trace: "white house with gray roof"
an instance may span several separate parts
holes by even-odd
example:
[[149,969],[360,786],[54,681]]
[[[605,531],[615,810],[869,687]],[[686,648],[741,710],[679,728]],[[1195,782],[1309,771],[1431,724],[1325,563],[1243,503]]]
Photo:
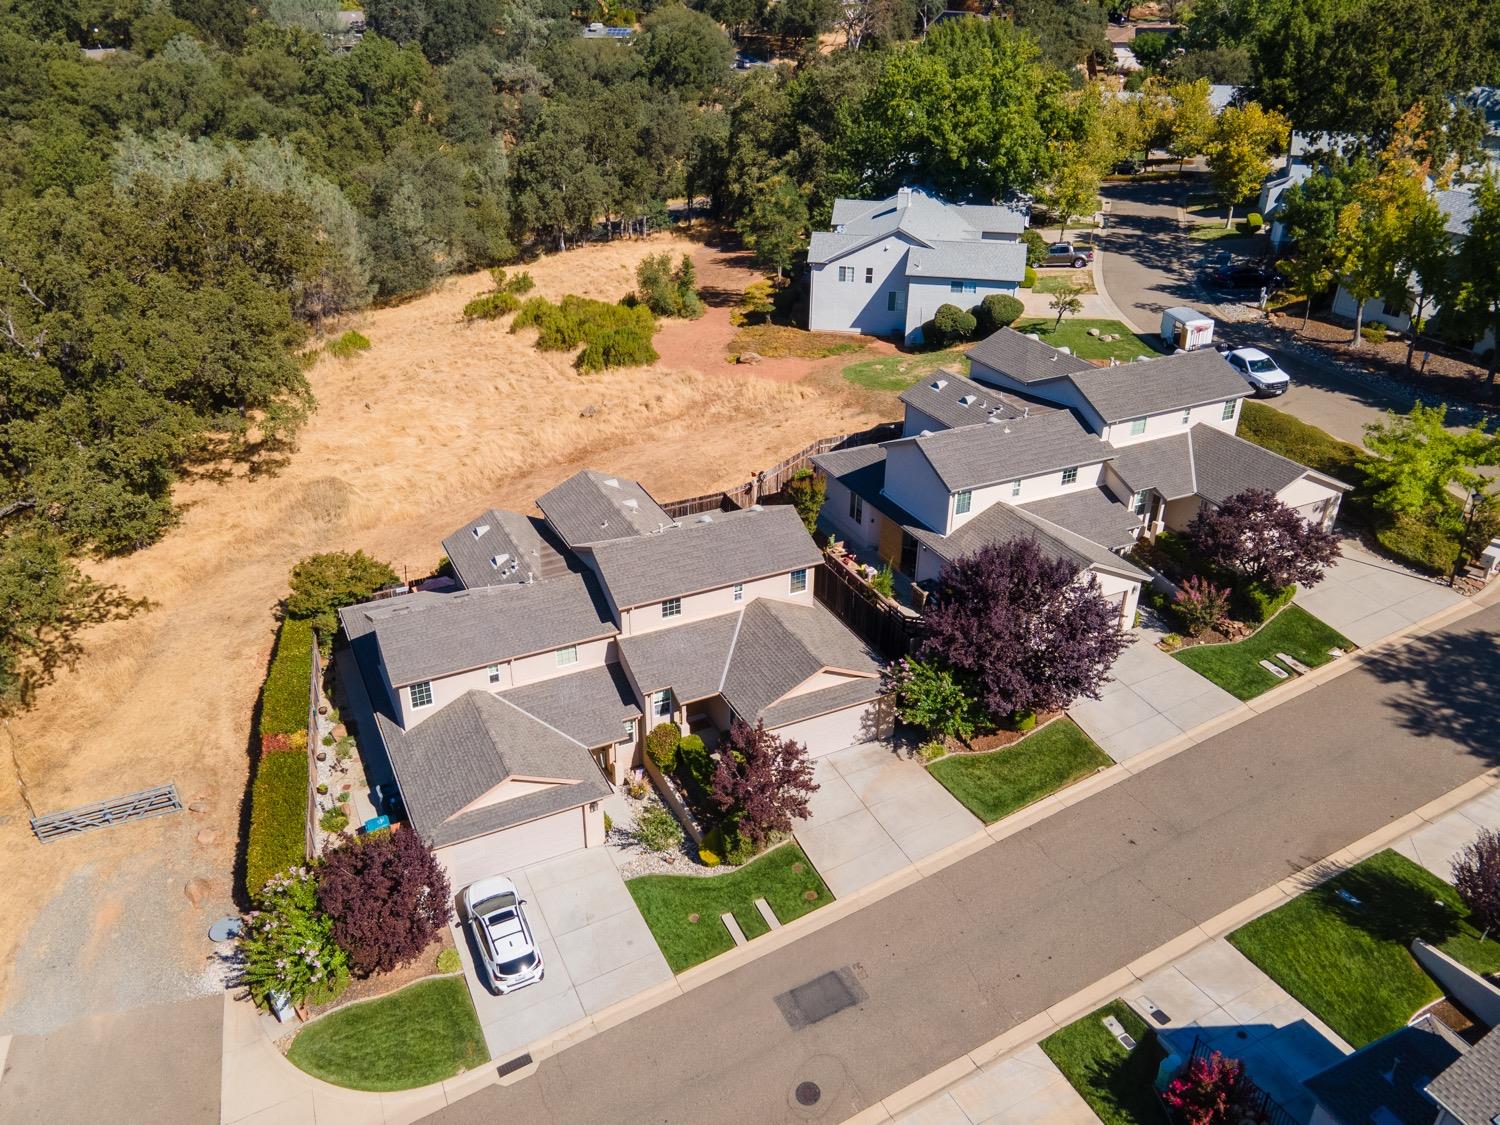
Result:
[[813,458],[828,484],[823,516],[829,530],[859,553],[875,554],[917,583],[935,581],[945,565],[991,543],[1031,537],[1047,554],[1066,559],[1095,580],[1129,625],[1146,575],[1124,556],[1143,533],[1184,529],[1201,508],[1250,488],[1268,491],[1320,526],[1332,526],[1345,485],[1236,437],[1240,401],[1250,393],[1244,380],[1216,352],[1194,352],[1101,368],[1007,328],[970,348],[971,377],[941,371],[903,393],[906,415],[901,438],[881,444],[832,452]]
[[872,652],[813,598],[815,573],[823,558],[792,507],[780,506],[672,519],[636,480],[586,470],[541,496],[542,519],[490,508],[443,541],[458,590],[422,591],[345,608],[340,618],[377,713],[377,726],[409,824],[434,843],[456,886],[603,841],[601,799],[640,762],[644,732],[662,721],[702,734],[711,746],[734,721],[757,723],[804,744],[815,757],[881,734],[880,665]]
[[922,327],[945,302],[969,309],[994,293],[1015,293],[1024,277],[1027,251],[1020,238],[1027,224],[1022,212],[1003,206],[951,204],[916,189],[904,188],[883,201],[836,199],[832,214],[833,230],[812,233],[808,257],[811,282],[809,328],[816,331],[848,331],[877,336],[898,336],[910,343],[921,342]]

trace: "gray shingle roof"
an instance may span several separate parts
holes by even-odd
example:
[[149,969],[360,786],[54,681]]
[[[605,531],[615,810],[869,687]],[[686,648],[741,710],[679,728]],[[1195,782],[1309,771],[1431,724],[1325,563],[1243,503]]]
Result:
[[1112,447],[1087,430],[1071,412],[1061,410],[1020,418],[900,440],[914,442],[949,491],[970,489],[1053,471],[1104,461],[1113,455]]
[[625,673],[617,662],[600,667],[555,677],[504,691],[500,696],[534,717],[554,727],[587,748],[621,742],[624,720],[638,718],[642,713]]
[[1096,487],[1019,505],[1024,511],[1106,547],[1113,548],[1130,547],[1136,540],[1136,531],[1141,527],[1141,517],[1103,488]]
[[376,621],[389,616],[399,609],[413,609],[441,603],[451,594],[427,591],[413,591],[406,594],[345,607],[338,610],[338,615],[348,640],[352,642],[374,631]]
[[1500,1027],[1491,1030],[1461,1058],[1450,1065],[1428,1084],[1427,1091],[1465,1125],[1489,1125],[1500,1112]]
[[1158,413],[1245,397],[1251,392],[1248,384],[1221,355],[1211,349],[1201,349],[1153,359],[1074,373],[1069,378],[1105,422],[1112,423]]
[[[832,208],[832,222],[837,230],[811,234],[808,259],[811,264],[825,264],[859,247],[899,233],[930,248],[939,243],[980,243],[984,232],[1018,234],[1025,229],[1025,216],[1004,206],[953,205],[915,189],[880,200],[836,199]],[[1006,245],[1002,240],[983,241],[986,246]],[[955,276],[926,269],[930,276]],[[977,279],[985,275],[965,274]]]
[[[1061,352],[1042,342],[1007,327],[1003,328],[971,347],[966,354],[974,362],[990,368],[1021,383],[1030,383],[1093,369],[1093,365],[1075,356]],[[983,374],[971,372],[978,379]]]
[[[611,791],[585,747],[508,703],[483,691],[469,691],[408,732],[381,714],[375,718],[387,748],[410,824],[436,846],[454,843],[602,799]],[[560,779],[563,784],[455,815],[499,784],[510,778]]]
[[466,588],[519,583],[542,576],[544,543],[540,533],[529,518],[514,512],[489,509],[443,540],[443,548],[460,582]]
[[1046,555],[1068,561],[1082,569],[1093,568],[1137,580],[1147,577],[1140,569],[1101,545],[1019,508],[1002,502],[993,505],[948,536],[939,535],[919,526],[909,526],[904,529],[947,562],[967,556],[992,543],[1005,543],[1024,538],[1033,540]]
[[1260,489],[1275,494],[1307,473],[1305,467],[1236,436],[1206,425],[1195,425],[1190,430],[1196,493],[1215,504],[1247,489]]
[[645,696],[670,687],[681,702],[711,697],[719,692],[725,669],[742,616],[736,612],[674,626],[621,637],[618,642],[621,654],[637,686]]
[[945,241],[935,242],[931,247],[913,247],[907,254],[907,277],[925,277],[1018,283],[1023,280],[1026,266],[1026,247],[1025,243],[994,240],[974,241]]
[[533,584],[486,587],[411,601],[403,599],[368,603],[354,609],[367,614],[393,687],[397,687],[593,639],[616,635],[618,631],[591,575],[567,574]]
[[1001,205],[957,204],[956,208],[969,225],[982,232],[990,232],[1020,235],[1026,229],[1027,217],[1016,209]]
[[1451,235],[1462,237],[1467,234],[1476,210],[1474,193],[1470,190],[1446,190],[1435,192],[1434,197],[1445,218],[1445,231]]
[[[881,689],[880,680],[872,678],[860,678],[790,698],[766,708],[760,716],[769,730],[804,720],[873,701],[879,697]],[[870,735],[872,741],[877,733],[871,730]]]
[[537,502],[551,525],[569,546],[647,535],[671,524],[672,520],[638,482],[622,476],[584,470],[567,479],[540,497]]
[[1117,447],[1111,467],[1133,491],[1155,489],[1167,501],[1193,496],[1196,490],[1190,433],[1185,433]]
[[710,514],[709,522],[700,522],[704,517],[688,517],[680,525],[646,537],[595,544],[591,549],[596,566],[617,607],[623,609],[789,571],[816,566],[823,558],[793,507],[777,505],[762,509]]
[[886,472],[886,453],[884,445],[869,445],[817,455],[811,458],[813,464],[857,495],[900,527],[920,522],[883,492]]
[[1459,1057],[1459,1049],[1431,1024],[1431,1016],[1398,1030],[1370,1044],[1318,1074],[1303,1083],[1330,1115],[1342,1125],[1366,1125],[1378,1121],[1394,1121],[1406,1125],[1431,1125],[1438,1117],[1439,1107],[1422,1093],[1425,1086]]
[[[985,422],[992,413],[1005,418],[1021,417],[1023,410],[1016,402],[994,389],[943,369],[909,387],[899,395],[901,401],[947,427],[953,428]],[[1041,412],[1035,407],[1028,407],[1034,412]]]

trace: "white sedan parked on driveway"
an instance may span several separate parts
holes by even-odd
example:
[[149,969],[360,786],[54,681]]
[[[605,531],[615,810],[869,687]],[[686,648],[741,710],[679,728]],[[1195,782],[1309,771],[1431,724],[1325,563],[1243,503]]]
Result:
[[502,995],[543,980],[544,966],[514,882],[507,877],[497,876],[474,883],[465,890],[463,900],[465,923],[470,929],[492,991]]

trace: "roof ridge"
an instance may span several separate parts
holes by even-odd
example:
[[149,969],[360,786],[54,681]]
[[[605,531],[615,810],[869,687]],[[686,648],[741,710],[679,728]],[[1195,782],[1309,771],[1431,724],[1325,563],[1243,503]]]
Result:
[[587,750],[583,744],[566,733],[499,694],[491,693],[475,687],[468,692],[461,699],[471,695],[478,695],[509,707],[525,717],[545,727],[575,745]]
[[738,611],[737,619],[735,625],[726,654],[718,685],[718,692],[722,694],[730,665],[731,665],[746,611],[760,599],[755,599]]

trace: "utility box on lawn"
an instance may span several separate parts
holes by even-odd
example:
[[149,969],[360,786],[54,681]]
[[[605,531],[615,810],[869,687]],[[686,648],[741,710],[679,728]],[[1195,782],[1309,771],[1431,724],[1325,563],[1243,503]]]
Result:
[[1161,322],[1160,335],[1166,346],[1181,351],[1188,351],[1212,346],[1215,321],[1201,313],[1187,307],[1175,307],[1164,311]]

